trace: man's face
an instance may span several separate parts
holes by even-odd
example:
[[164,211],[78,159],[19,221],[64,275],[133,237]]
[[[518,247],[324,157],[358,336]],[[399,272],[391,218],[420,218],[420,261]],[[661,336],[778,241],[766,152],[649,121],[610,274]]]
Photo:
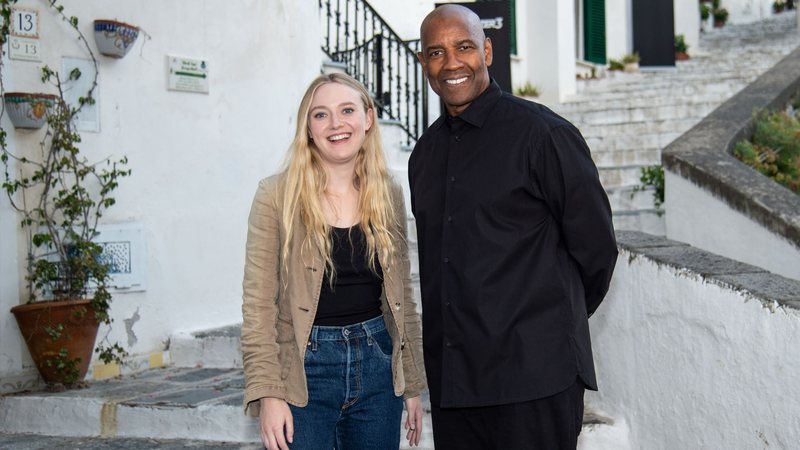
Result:
[[492,61],[492,48],[490,39],[483,37],[481,32],[472,27],[460,16],[445,15],[429,22],[422,30],[422,43],[424,47],[418,56],[432,88],[442,99],[449,114],[455,116],[463,112],[490,84],[488,69]]

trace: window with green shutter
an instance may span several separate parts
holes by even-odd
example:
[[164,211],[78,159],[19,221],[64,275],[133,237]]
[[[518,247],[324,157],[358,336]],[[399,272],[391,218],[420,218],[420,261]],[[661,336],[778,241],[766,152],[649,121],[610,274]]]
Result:
[[587,61],[599,64],[606,64],[606,59],[605,14],[604,0],[584,0],[584,56]]

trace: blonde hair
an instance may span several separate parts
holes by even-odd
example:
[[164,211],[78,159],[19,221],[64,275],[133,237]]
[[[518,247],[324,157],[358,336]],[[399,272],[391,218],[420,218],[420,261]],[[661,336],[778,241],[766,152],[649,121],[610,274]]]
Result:
[[393,236],[398,228],[390,190],[390,179],[386,164],[373,100],[361,83],[346,74],[334,73],[317,77],[306,90],[298,109],[296,133],[288,151],[283,180],[283,195],[277,200],[282,202],[282,265],[286,269],[295,222],[295,218],[298,213],[307,231],[300,254],[316,246],[322,255],[332,283],[335,276],[335,270],[331,256],[332,245],[331,228],[325,218],[320,200],[327,186],[328,179],[315,144],[309,139],[308,116],[313,97],[320,86],[331,83],[337,83],[350,87],[359,93],[366,113],[372,115],[372,126],[367,130],[364,143],[356,157],[354,183],[359,192],[359,224],[366,241],[369,267],[376,273],[376,254],[386,263],[394,257],[396,251]]

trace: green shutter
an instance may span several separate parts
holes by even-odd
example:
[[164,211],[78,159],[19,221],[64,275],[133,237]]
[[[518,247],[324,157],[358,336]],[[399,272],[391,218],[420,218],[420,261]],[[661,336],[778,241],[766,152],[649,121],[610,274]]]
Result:
[[587,61],[599,64],[606,64],[605,15],[604,0],[584,0],[584,54]]

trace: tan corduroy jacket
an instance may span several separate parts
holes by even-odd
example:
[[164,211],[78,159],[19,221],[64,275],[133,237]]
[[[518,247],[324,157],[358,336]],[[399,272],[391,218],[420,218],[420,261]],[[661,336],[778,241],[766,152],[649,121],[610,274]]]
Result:
[[[296,406],[305,406],[309,400],[304,364],[305,352],[317,309],[324,271],[323,259],[319,251],[300,253],[306,230],[298,215],[287,261],[288,276],[281,261],[282,209],[278,200],[282,186],[282,173],[260,181],[249,216],[243,288],[243,320],[241,342],[246,383],[244,402],[246,415],[257,416],[259,412],[259,399],[263,397],[281,398]],[[380,260],[384,275],[382,308],[388,331],[393,341],[392,369],[395,394],[409,398],[419,395],[425,388],[425,380],[420,319],[412,294],[407,242],[403,239],[395,243],[400,256],[391,262]],[[392,188],[393,205],[399,219],[397,235],[406,237],[406,217],[401,188],[394,182]]]

